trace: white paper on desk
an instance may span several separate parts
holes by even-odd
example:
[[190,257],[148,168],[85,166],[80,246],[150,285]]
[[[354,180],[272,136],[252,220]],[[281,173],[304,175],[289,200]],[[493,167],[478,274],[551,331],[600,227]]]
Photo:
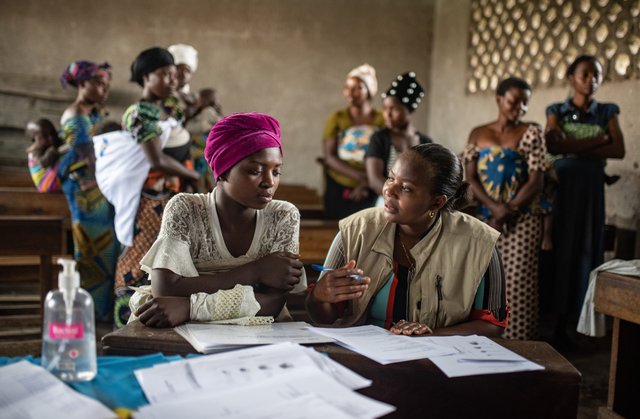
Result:
[[171,398],[192,393],[201,389],[215,392],[237,388],[242,388],[247,385],[258,383],[263,380],[295,370],[306,368],[316,368],[331,376],[350,389],[358,389],[370,386],[371,382],[345,367],[319,354],[310,348],[304,348],[296,344],[282,343],[267,346],[253,347],[228,353],[211,355],[163,364],[135,371],[135,375],[148,400],[152,404]]
[[[263,406],[267,406],[277,403],[282,403],[308,394],[315,395],[354,418],[373,418],[382,416],[395,410],[393,406],[366,397],[350,390],[314,367],[305,367],[237,388],[215,391],[205,389],[180,397],[168,398],[155,404],[142,407],[134,416],[136,419],[149,418],[160,419],[164,418],[187,417],[191,419],[216,417],[225,419],[232,417],[252,417],[245,412]],[[312,416],[324,419],[328,417]]]
[[503,373],[523,371],[544,370],[543,366],[532,362],[500,345],[485,336],[472,336],[422,337],[418,339],[453,347],[458,350],[456,354],[431,358],[431,361],[449,377],[454,377]]
[[342,411],[314,394],[307,394],[296,398],[271,405],[261,406],[257,406],[253,409],[249,409],[241,414],[232,415],[229,419],[242,419],[246,418],[259,419],[325,419],[329,418],[334,419],[351,419],[354,417]]
[[308,330],[310,326],[304,322],[283,322],[267,325],[251,326],[224,325],[201,323],[190,323],[174,328],[178,333],[186,339],[198,350],[204,353],[225,345],[251,345],[270,344],[284,342],[289,342],[303,344],[309,344],[333,342],[333,339],[313,333]]
[[350,389],[356,390],[368,387],[372,384],[372,380],[366,379],[338,362],[333,360],[326,354],[322,354],[311,348],[303,348],[312,358],[319,369]]
[[47,419],[58,418],[84,419],[88,417],[93,418],[113,418],[117,415],[101,403],[77,392],[69,387],[43,368],[26,361],[21,361],[0,368],[0,418],[22,419],[39,418]]
[[397,362],[427,358],[455,353],[455,349],[422,340],[417,340],[413,337],[395,335],[384,329],[373,325],[344,328],[311,328],[312,331],[335,339],[342,345],[375,361],[384,365]]

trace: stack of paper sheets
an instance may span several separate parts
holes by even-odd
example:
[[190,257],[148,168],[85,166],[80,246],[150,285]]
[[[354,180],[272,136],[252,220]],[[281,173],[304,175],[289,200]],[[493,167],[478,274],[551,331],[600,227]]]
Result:
[[252,345],[260,345],[287,342],[302,344],[309,344],[334,342],[333,338],[317,334],[310,331],[310,325],[304,322],[284,322],[258,326],[245,326],[204,323],[189,323],[176,327],[175,331],[188,341],[199,352],[207,354],[226,351]]
[[385,329],[372,325],[344,328],[314,328],[310,330],[336,340],[341,345],[353,351],[361,354],[383,365],[393,363],[419,359],[429,358],[457,353],[454,348],[441,345],[412,337],[392,334]]
[[414,337],[395,335],[386,330],[375,326],[364,326],[338,329],[334,328],[311,328],[315,332],[333,338],[341,345],[382,364],[386,364],[418,359],[428,358],[449,377],[489,374],[523,371],[541,370],[545,367],[534,363],[483,336],[456,336],[440,337],[434,336]]
[[135,371],[136,376],[150,404],[140,409],[134,418],[173,418],[178,417],[201,418],[322,418],[373,418],[382,416],[396,410],[393,406],[365,397],[353,391],[371,385],[371,381],[364,378],[314,350],[290,343],[281,343],[178,361]]
[[0,418],[45,419],[53,419],[57,418],[74,419],[92,418],[99,419],[116,417],[115,413],[101,403],[75,391],[45,369],[24,360],[0,368]]

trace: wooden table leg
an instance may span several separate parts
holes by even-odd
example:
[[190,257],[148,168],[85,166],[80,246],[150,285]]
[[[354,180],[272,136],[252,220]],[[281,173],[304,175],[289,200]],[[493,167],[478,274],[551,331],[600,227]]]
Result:
[[638,398],[638,388],[640,388],[640,362],[638,362],[638,350],[640,346],[640,325],[616,318],[613,319],[613,329],[609,386],[607,410],[614,415],[606,415],[604,411],[599,412],[599,418],[614,417],[636,418],[640,417],[640,402]]

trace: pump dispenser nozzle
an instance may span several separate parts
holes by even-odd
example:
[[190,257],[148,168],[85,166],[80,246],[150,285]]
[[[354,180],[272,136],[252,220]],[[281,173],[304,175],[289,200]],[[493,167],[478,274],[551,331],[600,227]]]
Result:
[[76,269],[76,262],[75,260],[59,258],[58,262],[63,268],[59,275],[58,286],[59,289],[63,294],[64,299],[69,320],[71,315],[74,300],[76,292],[80,285],[80,276]]
[[59,258],[57,262],[63,267],[62,271],[59,275],[59,280],[58,287],[61,289],[76,288],[80,286],[80,279],[79,274],[76,269],[76,261],[71,259],[67,259]]

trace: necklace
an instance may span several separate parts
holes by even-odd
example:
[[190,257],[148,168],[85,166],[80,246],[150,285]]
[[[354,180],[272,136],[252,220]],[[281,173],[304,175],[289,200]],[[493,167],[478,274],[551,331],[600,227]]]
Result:
[[406,257],[409,262],[410,265],[409,270],[409,278],[412,278],[415,271],[415,264],[408,251],[403,242],[401,236],[400,238],[400,234],[398,234],[398,238],[400,242],[402,248]]

